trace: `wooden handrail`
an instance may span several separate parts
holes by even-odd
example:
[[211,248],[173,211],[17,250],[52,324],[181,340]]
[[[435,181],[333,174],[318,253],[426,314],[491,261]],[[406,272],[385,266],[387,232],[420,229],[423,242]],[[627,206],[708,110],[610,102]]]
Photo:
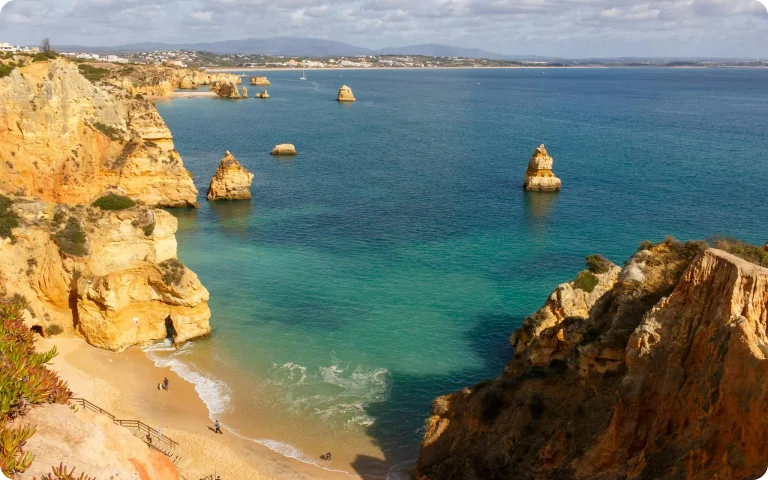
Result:
[[135,428],[142,432],[146,432],[150,437],[154,436],[159,441],[168,445],[174,450],[179,444],[175,441],[168,437],[159,433],[159,432],[143,422],[139,420],[118,419],[113,415],[100,407],[85,399],[81,398],[72,398],[71,402],[78,404],[84,408],[104,415],[110,418],[114,423],[127,428]]

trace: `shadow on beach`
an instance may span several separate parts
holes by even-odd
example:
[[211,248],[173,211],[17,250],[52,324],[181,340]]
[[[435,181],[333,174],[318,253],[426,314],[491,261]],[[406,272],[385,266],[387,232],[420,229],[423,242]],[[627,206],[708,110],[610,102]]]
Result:
[[[395,371],[391,373],[391,392],[384,402],[372,404],[366,408],[366,413],[377,420],[365,431],[385,456],[384,460],[365,455],[359,455],[350,466],[363,478],[387,478],[391,480],[408,479],[418,457],[421,440],[424,434],[424,422],[429,414],[433,400],[439,396],[451,393],[489,378],[498,377],[513,355],[508,336],[522,325],[523,317],[501,314],[490,313],[478,316],[473,328],[465,334],[475,356],[484,362],[480,367],[441,375],[416,376]],[[418,418],[410,418],[402,414],[404,410],[420,410],[424,414]]]

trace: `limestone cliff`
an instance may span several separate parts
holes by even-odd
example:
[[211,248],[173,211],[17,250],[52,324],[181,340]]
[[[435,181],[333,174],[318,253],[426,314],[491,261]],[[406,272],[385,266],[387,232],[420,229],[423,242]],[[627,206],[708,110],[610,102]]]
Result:
[[208,301],[209,295],[195,274],[176,260],[176,218],[168,212],[137,206],[118,211],[104,211],[97,207],[57,205],[30,199],[14,199],[11,207],[18,219],[18,227],[13,229],[13,238],[0,239],[0,267],[8,294],[19,294],[28,300],[27,323],[44,335],[81,335],[92,345],[113,350],[158,342],[168,338],[178,343],[210,334]]
[[266,76],[257,76],[253,77],[250,77],[250,85],[259,86],[270,86],[271,84],[272,83],[268,80]]
[[537,148],[530,160],[526,173],[523,188],[528,191],[534,191],[547,192],[560,191],[562,183],[560,179],[556,177],[552,171],[553,161],[546,149],[544,144]]
[[240,99],[241,95],[238,88],[238,84],[230,81],[217,81],[210,84],[210,90],[217,94],[218,96],[227,98],[236,99]]
[[9,76],[0,79],[0,192],[23,195],[32,195],[48,201],[64,203],[89,203],[106,189],[117,188],[149,205],[175,207],[196,205],[196,192],[191,175],[185,168],[174,146],[171,133],[151,102],[132,96],[117,88],[94,85],[81,75],[76,64],[63,60],[39,62],[14,70]]
[[254,175],[246,170],[229,151],[227,151],[210,183],[207,195],[208,201],[221,200],[242,200],[251,198],[250,188]]
[[337,101],[342,102],[357,102],[350,87],[343,85],[339,90],[337,97]]
[[[526,323],[525,348],[517,352],[501,377],[435,400],[414,477],[418,479],[616,479],[732,479],[759,478],[768,466],[768,385],[765,381],[768,376],[768,270],[719,250],[669,241],[640,251],[625,265],[612,287],[599,297],[586,300],[587,316],[581,307],[574,311],[563,305],[562,312],[574,315],[551,320],[548,328],[532,331],[530,321]],[[543,309],[560,310],[555,295]],[[539,312],[543,318],[553,318],[545,312]]]
[[152,97],[168,97],[176,88],[187,89],[193,89],[200,85],[206,85],[210,83],[209,75],[204,71],[192,69],[153,65],[134,65],[124,68],[113,68],[110,73],[104,79],[104,83],[121,88],[131,95],[140,95]]

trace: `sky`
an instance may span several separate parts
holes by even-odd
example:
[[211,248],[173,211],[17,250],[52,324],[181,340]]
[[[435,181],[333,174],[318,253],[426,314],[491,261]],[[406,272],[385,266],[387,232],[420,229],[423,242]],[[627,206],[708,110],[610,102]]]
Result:
[[52,44],[107,46],[148,41],[171,42],[206,42],[260,37],[295,36],[334,40],[374,49],[426,43],[441,43],[513,55],[542,55],[569,58],[613,57],[719,57],[768,59],[768,8],[756,0],[221,0],[13,0],[0,11],[0,42],[37,46],[42,38],[50,37]]

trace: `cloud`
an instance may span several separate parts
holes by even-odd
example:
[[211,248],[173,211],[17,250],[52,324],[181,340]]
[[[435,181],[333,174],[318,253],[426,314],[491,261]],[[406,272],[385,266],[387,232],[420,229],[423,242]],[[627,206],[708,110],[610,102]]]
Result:
[[768,57],[768,10],[756,0],[563,0],[282,0],[278,2],[271,0],[16,0],[6,5],[0,14],[0,40],[36,45],[42,37],[50,37],[57,44],[105,45],[151,41],[180,42],[204,42],[261,36],[303,36],[337,40],[371,48],[379,48],[416,43],[449,43],[504,53],[534,54],[558,56],[642,56],[646,55]]

